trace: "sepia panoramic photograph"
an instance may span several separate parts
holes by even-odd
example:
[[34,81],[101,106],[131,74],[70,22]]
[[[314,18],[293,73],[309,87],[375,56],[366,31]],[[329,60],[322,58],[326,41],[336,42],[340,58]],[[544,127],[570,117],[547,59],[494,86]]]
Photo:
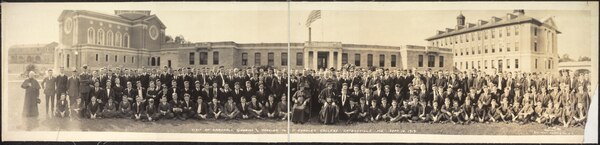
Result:
[[598,2],[572,2],[554,3],[538,2],[460,3],[336,3],[332,2],[174,3],[147,3],[4,3],[2,25],[2,139],[13,141],[109,141],[318,142],[425,142],[442,143],[457,142],[516,143],[583,143],[589,133],[597,134]]

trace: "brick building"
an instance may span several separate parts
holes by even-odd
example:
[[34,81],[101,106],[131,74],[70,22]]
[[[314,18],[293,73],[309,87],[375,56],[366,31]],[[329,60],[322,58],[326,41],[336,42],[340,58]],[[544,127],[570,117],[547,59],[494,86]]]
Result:
[[440,70],[439,69],[451,70],[453,66],[452,61],[452,50],[446,48],[405,45],[406,46],[388,46],[353,44],[344,44],[340,42],[330,42],[290,43],[290,49],[288,53],[288,43],[251,43],[217,42],[175,43],[166,41],[165,31],[166,27],[156,15],[151,15],[149,11],[117,11],[112,15],[83,10],[64,10],[58,19],[60,30],[60,45],[55,54],[56,60],[55,65],[70,68],[75,68],[87,64],[93,69],[109,66],[119,66],[137,68],[145,67],[152,68],[167,66],[175,68],[184,67],[211,67],[222,66],[227,68],[236,67],[259,66],[271,66],[277,68],[289,66],[294,69],[307,68],[313,69],[320,68],[339,68],[346,64],[354,64],[359,67],[373,66],[378,67],[406,69],[411,68]]
[[504,16],[498,17],[493,16],[488,20],[478,20],[477,23],[465,23],[466,17],[461,14],[457,17],[457,25],[453,28],[447,28],[442,31],[437,30],[437,34],[426,39],[431,46],[451,48],[454,55],[454,65],[458,70],[476,69],[488,72],[497,71],[547,72],[557,73],[558,56],[557,47],[557,35],[561,33],[558,29],[552,17],[541,19],[536,19],[525,15],[524,10],[516,10],[512,13],[508,13]]
[[51,42],[53,43],[39,44],[15,45],[10,47],[8,51],[9,55],[8,62],[9,67],[8,72],[11,73],[22,73],[25,69],[28,64],[36,64],[38,70],[46,70],[54,67],[54,62],[55,60],[54,53],[59,44],[56,42]]

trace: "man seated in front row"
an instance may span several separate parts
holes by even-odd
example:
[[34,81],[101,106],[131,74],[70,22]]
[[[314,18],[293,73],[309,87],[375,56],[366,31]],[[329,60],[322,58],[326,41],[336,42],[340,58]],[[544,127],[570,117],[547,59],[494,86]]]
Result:
[[198,97],[197,100],[196,107],[194,108],[196,111],[196,115],[195,117],[200,120],[204,120],[208,119],[208,105],[203,101],[202,97]]
[[62,94],[61,94],[60,98],[57,103],[56,108],[55,116],[59,118],[64,118],[69,117],[70,114],[69,105],[66,99],[66,95],[64,93]]
[[174,114],[172,113],[172,109],[171,104],[168,103],[166,95],[162,97],[161,96],[160,102],[158,106],[158,111],[159,115],[155,118],[158,120],[159,119],[170,119],[174,118]]

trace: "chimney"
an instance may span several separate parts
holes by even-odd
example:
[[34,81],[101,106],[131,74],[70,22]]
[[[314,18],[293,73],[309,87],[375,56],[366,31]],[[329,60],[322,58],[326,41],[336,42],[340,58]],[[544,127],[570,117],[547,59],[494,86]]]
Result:
[[522,9],[515,9],[513,12],[514,14],[520,16],[525,14],[524,10]]

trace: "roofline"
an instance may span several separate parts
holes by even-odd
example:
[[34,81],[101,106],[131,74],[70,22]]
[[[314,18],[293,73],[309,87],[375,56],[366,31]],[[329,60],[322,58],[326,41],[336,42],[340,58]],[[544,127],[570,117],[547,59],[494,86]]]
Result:
[[[499,27],[509,25],[524,23],[530,22],[539,26],[544,24],[544,23],[534,18],[529,18],[525,20],[516,21],[503,24],[494,25],[490,26],[480,27],[471,29],[467,28],[463,31],[458,30],[451,32],[433,36],[425,39],[425,40],[429,41],[441,38],[458,35],[470,32]],[[562,34],[561,33],[559,30],[555,28],[555,30],[558,34]],[[489,24],[493,24],[491,23],[486,23]]]

